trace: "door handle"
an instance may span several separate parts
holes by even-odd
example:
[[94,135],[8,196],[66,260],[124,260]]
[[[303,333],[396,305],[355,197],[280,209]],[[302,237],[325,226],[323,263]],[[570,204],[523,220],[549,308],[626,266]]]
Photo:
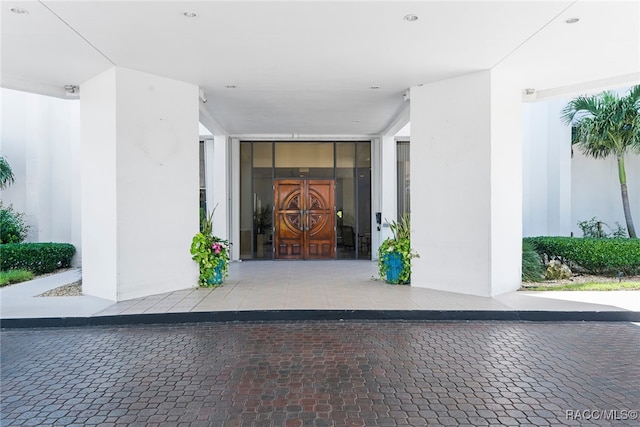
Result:
[[300,231],[303,231],[304,229],[304,210],[302,209],[300,209],[300,223],[299,227],[298,227]]
[[305,212],[306,218],[306,231],[309,231],[310,229],[310,227],[309,222],[310,224],[309,215],[309,211],[308,208]]

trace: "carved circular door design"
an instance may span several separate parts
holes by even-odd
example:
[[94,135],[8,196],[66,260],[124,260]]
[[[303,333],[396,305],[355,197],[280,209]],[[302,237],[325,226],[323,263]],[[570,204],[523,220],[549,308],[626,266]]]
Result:
[[275,181],[274,189],[275,225],[274,244],[275,258],[288,259],[329,259],[335,257],[334,198],[334,180],[309,180],[285,179]]

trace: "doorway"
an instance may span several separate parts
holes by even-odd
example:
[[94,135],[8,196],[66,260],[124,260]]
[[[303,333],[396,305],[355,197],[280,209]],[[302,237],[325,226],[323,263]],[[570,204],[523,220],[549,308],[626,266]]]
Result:
[[[371,227],[373,223],[371,205],[371,141],[240,141],[240,180],[239,185],[240,203],[238,212],[240,235],[239,244],[240,260],[315,259],[328,257],[327,242],[332,253],[332,259],[371,259]],[[305,232],[291,222],[297,220],[295,216],[289,217],[289,224],[282,225],[280,239],[284,245],[279,253],[276,243],[276,225],[279,220],[276,211],[275,184],[286,181],[295,181],[300,192],[300,181],[330,182],[333,198],[327,202],[334,212],[330,223],[323,233],[333,229],[332,240],[320,239],[320,235],[304,236]],[[305,206],[300,216],[300,205],[297,209],[300,222],[307,219]],[[289,234],[284,233],[286,225],[291,229]],[[317,220],[310,216],[309,221]],[[319,244],[326,246],[313,246]]]
[[280,179],[274,181],[274,246],[276,259],[331,259],[335,257],[335,180]]

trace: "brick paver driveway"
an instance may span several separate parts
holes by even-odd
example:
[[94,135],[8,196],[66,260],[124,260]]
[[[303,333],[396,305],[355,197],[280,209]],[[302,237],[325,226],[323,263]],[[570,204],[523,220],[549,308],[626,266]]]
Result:
[[198,324],[20,330],[2,331],[2,425],[95,425],[336,426],[513,425],[636,425],[640,399],[639,326],[626,323],[521,323],[501,322],[441,323],[373,321],[364,322],[298,322]]

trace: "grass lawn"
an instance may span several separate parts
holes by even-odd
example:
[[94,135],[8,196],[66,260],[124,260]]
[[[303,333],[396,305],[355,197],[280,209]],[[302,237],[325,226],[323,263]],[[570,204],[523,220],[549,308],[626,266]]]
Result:
[[607,291],[630,290],[640,290],[640,282],[634,282],[632,282],[591,282],[581,283],[540,286],[527,287],[522,290],[531,291]]
[[0,287],[6,286],[8,285],[30,280],[34,278],[34,274],[32,272],[25,270],[10,270],[6,271],[0,271]]

